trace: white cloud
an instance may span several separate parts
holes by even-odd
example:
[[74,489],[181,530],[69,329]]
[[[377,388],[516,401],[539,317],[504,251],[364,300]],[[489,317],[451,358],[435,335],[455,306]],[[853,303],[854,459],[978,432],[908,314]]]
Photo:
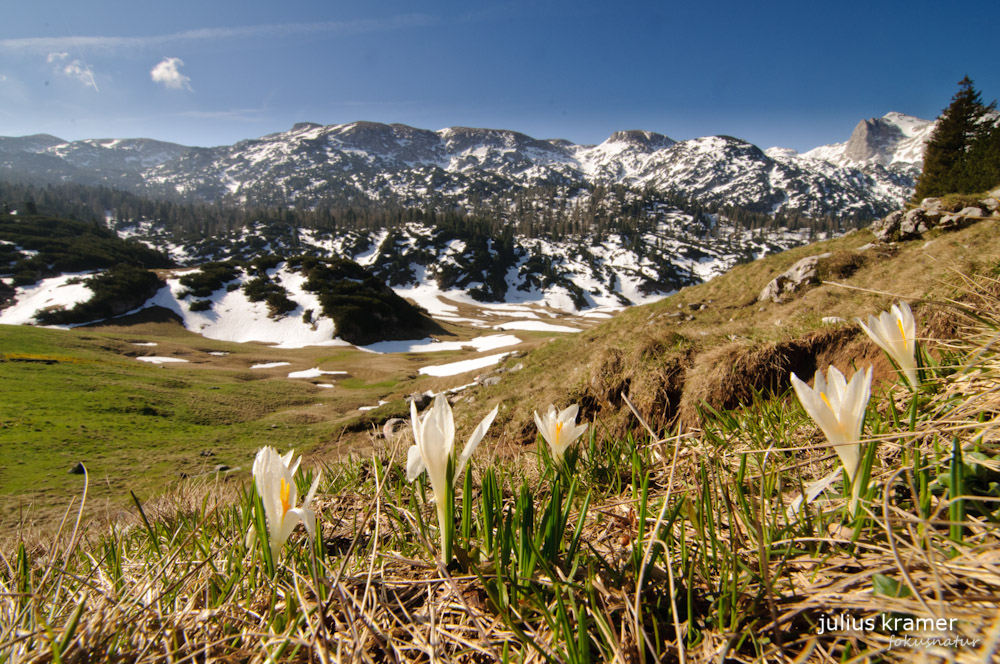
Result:
[[154,82],[161,83],[169,89],[186,89],[193,92],[190,82],[190,77],[181,73],[179,68],[184,65],[183,61],[179,58],[173,57],[168,57],[163,60],[154,67],[151,71],[151,77]]
[[85,61],[81,59],[74,59],[68,62],[69,54],[65,52],[50,52],[47,57],[48,64],[55,64],[54,71],[59,74],[76,79],[88,87],[92,87],[95,91],[99,91],[93,72]]

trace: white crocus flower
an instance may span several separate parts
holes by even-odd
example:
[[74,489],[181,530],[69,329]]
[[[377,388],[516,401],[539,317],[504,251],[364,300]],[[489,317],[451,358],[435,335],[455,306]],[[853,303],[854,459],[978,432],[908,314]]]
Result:
[[[253,464],[252,471],[258,494],[264,507],[272,558],[276,562],[283,545],[299,522],[303,523],[310,537],[315,537],[315,514],[309,507],[315,494],[321,476],[318,472],[306,497],[301,506],[297,506],[297,487],[293,476],[299,466],[301,458],[292,461],[294,450],[280,456],[271,446],[265,446],[258,451]],[[248,547],[255,539],[255,531],[251,528],[247,538]]]
[[904,373],[912,388],[916,388],[918,379],[915,355],[916,351],[915,322],[909,306],[906,302],[901,302],[897,305],[893,305],[890,311],[883,311],[878,318],[869,315],[867,325],[860,318],[856,319],[868,336],[890,356]]
[[[428,474],[435,499],[442,545],[442,555],[446,558],[445,562],[450,562],[450,551],[446,551],[451,540],[450,535],[454,523],[448,523],[448,508],[453,502],[453,487],[448,481],[448,463],[453,459],[455,432],[453,412],[445,395],[440,393],[435,397],[432,407],[421,416],[417,414],[416,405],[411,400],[411,419],[414,444],[409,448],[407,458],[407,478],[411,483],[426,470]],[[497,405],[476,427],[454,466],[453,480],[461,477],[466,464],[474,451],[483,438],[498,412]]]
[[550,448],[553,460],[559,465],[563,464],[566,451],[573,442],[589,429],[589,424],[585,423],[577,426],[576,419],[579,408],[575,403],[558,413],[554,405],[550,404],[544,415],[540,416],[536,411],[534,415],[536,426]]
[[856,371],[848,384],[841,371],[830,365],[826,380],[818,369],[815,374],[814,385],[812,389],[792,372],[791,379],[796,395],[806,411],[817,424],[836,451],[853,486],[852,512],[854,511],[861,488],[855,481],[861,461],[861,447],[860,440],[864,418],[871,392],[872,371],[871,367],[864,371]]

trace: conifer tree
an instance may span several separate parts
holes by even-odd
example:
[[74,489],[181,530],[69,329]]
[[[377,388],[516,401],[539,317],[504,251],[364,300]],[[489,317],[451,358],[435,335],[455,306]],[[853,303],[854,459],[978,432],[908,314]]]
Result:
[[992,125],[988,116],[995,107],[995,101],[988,106],[983,104],[979,92],[974,89],[972,80],[966,76],[959,83],[959,91],[953,96],[951,104],[943,112],[926,146],[923,170],[914,193],[914,200],[919,201],[924,198],[955,192],[968,192],[974,189],[968,175],[971,169],[969,155],[974,144],[985,139]]
[[994,119],[993,123],[988,123],[981,136],[970,146],[965,166],[962,175],[962,179],[967,185],[963,191],[970,193],[975,193],[992,190],[1000,185],[1000,119]]

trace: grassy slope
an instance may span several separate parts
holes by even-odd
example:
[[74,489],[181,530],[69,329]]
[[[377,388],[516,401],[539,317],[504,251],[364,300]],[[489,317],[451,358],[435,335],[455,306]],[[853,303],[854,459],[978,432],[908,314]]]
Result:
[[[77,462],[83,460],[97,482],[93,488],[95,497],[127,497],[129,489],[141,494],[163,487],[163,482],[210,471],[218,464],[247,467],[256,446],[271,440],[286,446],[311,442],[319,434],[304,426],[281,426],[276,414],[317,401],[313,386],[289,381],[259,380],[266,377],[245,372],[224,372],[143,364],[127,356],[140,349],[117,339],[88,330],[64,331],[4,326],[0,331],[4,358],[0,370],[4,399],[0,438],[1,503],[7,508],[32,502],[42,513],[50,506],[65,505],[68,495],[79,492],[83,480],[66,472]],[[215,456],[201,457],[202,450],[211,450]],[[3,509],[9,517],[18,514],[15,510]],[[53,363],[29,362],[25,360],[49,360]]]
[[[0,503],[4,508],[33,506],[35,520],[51,520],[79,490],[79,478],[65,472],[80,459],[100,481],[91,496],[123,503],[129,489],[154,493],[186,476],[210,472],[218,463],[247,470],[253,452],[264,443],[311,452],[312,458],[334,460],[348,450],[358,452],[372,448],[372,435],[387,418],[407,415],[404,397],[414,391],[447,389],[468,379],[417,376],[417,367],[465,358],[464,352],[378,356],[346,348],[278,350],[254,344],[231,344],[203,339],[170,322],[141,322],[64,331],[3,327],[0,353],[53,357],[64,360],[51,365],[16,362],[0,363],[4,396],[0,440]],[[520,332],[524,349],[539,347],[527,357],[511,359],[507,365],[524,364],[524,370],[505,374],[497,386],[471,390],[469,399],[486,404],[503,403],[495,428],[499,450],[517,450],[535,439],[532,411],[579,401],[585,416],[616,435],[636,426],[619,395],[624,391],[656,430],[664,430],[678,413],[712,392],[704,388],[706,369],[730,362],[731,357],[820,329],[822,316],[852,317],[880,311],[892,297],[822,284],[783,304],[757,304],[752,298],[770,279],[803,257],[826,252],[863,256],[866,264],[840,283],[888,292],[915,302],[954,296],[954,273],[1000,262],[1000,248],[992,239],[994,222],[985,222],[959,232],[901,245],[895,254],[878,249],[855,253],[871,239],[867,231],[796,249],[741,266],[705,284],[688,288],[655,304],[626,310],[608,322],[572,336]],[[889,367],[876,348],[844,325],[848,339],[832,338],[835,348],[816,353],[833,362],[849,357],[865,357],[885,376]],[[284,379],[288,372],[312,367],[349,372],[335,390],[318,389],[309,381]],[[163,367],[135,362],[133,354],[179,355],[192,363]],[[476,409],[458,408],[459,425],[473,426]],[[253,363],[291,361],[290,367],[248,371]],[[356,408],[376,404],[380,399],[390,404],[362,414]],[[129,341],[157,341],[157,348],[135,347]],[[12,521],[22,518],[20,510],[3,509]],[[230,352],[224,359],[207,355],[212,350]],[[445,324],[454,335],[470,332]],[[706,303],[704,310],[691,310],[691,303]],[[207,448],[214,456],[199,456]]]
[[[263,444],[302,451],[315,450],[326,459],[369,448],[370,433],[387,418],[409,413],[402,397],[415,391],[446,389],[468,379],[418,376],[418,367],[467,358],[468,352],[454,351],[426,354],[376,355],[345,346],[279,350],[260,344],[236,344],[206,339],[186,330],[168,316],[147,311],[112,324],[65,330],[0,325],[0,524],[34,523],[41,526],[61,517],[68,503],[82,491],[82,477],[66,473],[80,460],[86,464],[92,479],[89,498],[95,512],[128,504],[130,489],[145,498],[178,484],[183,476],[204,476],[220,464],[241,469],[234,476],[246,479],[254,452]],[[288,379],[288,373],[313,368],[347,373],[310,379]],[[136,361],[138,355],[171,356],[188,360],[185,364],[154,365]],[[251,365],[288,361],[288,366],[251,370]],[[375,405],[380,401],[390,402],[374,411],[360,412],[358,407]],[[316,387],[332,381],[334,389]],[[530,347],[534,342],[529,339],[520,348]],[[155,343],[155,347],[134,344]]]
[[[689,287],[656,303],[623,311],[612,320],[583,333],[554,340],[525,360],[526,370],[508,376],[497,386],[481,390],[476,400],[504,403],[499,420],[509,444],[519,448],[535,438],[531,410],[541,410],[548,404],[583,403],[583,414],[618,435],[636,424],[618,396],[624,391],[657,431],[666,428],[681,410],[691,425],[693,409],[701,398],[715,394],[715,405],[726,406],[727,386],[737,389],[743,379],[736,370],[720,377],[720,367],[757,352],[764,357],[745,363],[754,372],[776,367],[777,384],[756,387],[781,392],[788,388],[787,372],[794,368],[804,378],[813,374],[817,360],[847,369],[846,360],[860,358],[875,365],[877,377],[888,376],[890,367],[877,347],[860,334],[852,318],[877,313],[899,298],[909,301],[926,318],[946,326],[947,308],[935,305],[959,294],[959,273],[968,274],[1000,264],[1000,243],[995,242],[996,222],[986,221],[962,230],[908,243],[857,251],[873,240],[869,231],[859,231],[840,238],[804,246],[740,266],[704,284]],[[825,283],[811,288],[781,304],[756,302],[756,296],[769,281],[802,258],[829,252],[835,255],[820,264],[821,276],[847,287]],[[798,361],[788,352],[776,359],[767,355],[774,348],[813,334],[823,335],[816,343],[804,343],[806,361]],[[841,277],[843,264],[861,263],[853,275]],[[821,322],[825,316],[843,317],[845,324],[830,326]],[[939,329],[917,331],[932,337]],[[706,304],[706,309],[693,310],[690,305]],[[679,319],[678,314],[693,316],[692,320]]]
[[[986,661],[998,637],[996,504],[978,499],[977,475],[995,480],[996,434],[976,433],[998,410],[995,388],[1000,362],[984,343],[993,339],[1000,314],[996,280],[983,282],[984,324],[955,357],[968,370],[940,373],[914,403],[910,430],[899,415],[912,401],[902,385],[872,397],[865,435],[880,440],[867,509],[854,520],[836,486],[796,518],[785,509],[802,484],[839,463],[801,409],[780,399],[756,400],[743,410],[707,420],[701,433],[664,441],[596,434],[572,477],[578,490],[562,511],[552,475],[532,454],[491,462],[494,429],[475,456],[458,543],[462,553],[446,572],[434,566],[434,510],[405,477],[405,449],[379,444],[371,458],[328,466],[314,506],[323,536],[312,550],[295,534],[272,575],[260,547],[245,544],[252,508],[233,493],[153,519],[148,530],[134,519],[80,541],[64,533],[49,558],[43,547],[11,551],[0,574],[0,611],[10,625],[0,638],[21,653],[61,654],[65,660],[113,656],[133,660],[198,657],[245,661],[351,658],[376,661],[407,661],[428,656],[439,661],[872,661],[911,661],[922,650],[891,644],[892,633],[868,629],[845,636],[821,632],[822,616],[874,617],[887,613],[958,620],[957,634],[975,641],[957,651],[969,661]],[[526,439],[517,422],[548,401],[583,400],[600,423],[612,429],[624,415],[611,387],[625,387],[637,403],[663,379],[680,376],[677,407],[705,377],[751,360],[778,364],[794,339],[814,332],[822,315],[851,316],[879,311],[890,296],[822,285],[783,305],[750,305],[748,297],[798,258],[825,250],[852,250],[868,240],[863,233],[764,260],[649,307],[633,309],[590,331],[552,341],[520,360],[527,366],[455,408],[461,438],[496,400],[505,404],[501,417],[508,443]],[[941,300],[961,294],[951,268],[995,276],[998,257],[990,222],[933,241],[902,246],[894,257],[878,256],[843,281],[917,300]],[[82,360],[114,350],[124,331],[110,329],[64,344],[63,352]],[[865,345],[840,331],[809,348],[816,355],[846,361]],[[950,438],[965,444],[966,460],[983,448],[991,457],[966,466],[952,462]],[[924,329],[946,328],[929,303],[916,309]],[[710,300],[709,306],[681,324],[669,313]],[[172,380],[198,381],[194,368],[158,371]],[[50,348],[37,330],[24,332],[22,347]],[[234,366],[264,351],[234,348]],[[348,362],[350,351],[322,349],[329,357]],[[945,493],[945,480],[965,483],[955,493]],[[220,381],[222,366],[200,370]],[[855,262],[840,254],[827,268]],[[251,427],[263,438],[268,418]],[[322,357],[288,353],[300,362]],[[283,449],[288,437],[267,440]],[[167,623],[175,638],[162,638]]]

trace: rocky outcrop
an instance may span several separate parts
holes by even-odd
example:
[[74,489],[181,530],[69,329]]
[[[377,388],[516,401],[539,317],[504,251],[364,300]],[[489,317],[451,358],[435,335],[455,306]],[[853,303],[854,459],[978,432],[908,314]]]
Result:
[[831,256],[829,253],[807,257],[800,260],[785,272],[774,278],[762,291],[757,298],[761,302],[770,301],[776,303],[781,303],[790,295],[802,289],[804,286],[818,282],[817,266],[821,259]]
[[901,210],[897,210],[892,212],[884,218],[877,220],[871,225],[871,230],[876,239],[881,242],[888,242],[898,235],[899,230],[902,219],[905,213]]
[[874,159],[885,166],[892,149],[901,141],[906,138],[902,130],[897,126],[881,118],[862,120],[858,123],[845,147],[844,157],[854,162],[865,162]]
[[871,226],[871,230],[877,241],[882,242],[904,241],[921,238],[929,229],[938,228],[945,230],[956,230],[988,218],[1000,218],[1000,189],[992,191],[986,198],[979,201],[977,206],[967,206],[957,210],[946,210],[941,198],[925,198],[918,207],[908,210],[897,210],[883,218],[875,221]]

